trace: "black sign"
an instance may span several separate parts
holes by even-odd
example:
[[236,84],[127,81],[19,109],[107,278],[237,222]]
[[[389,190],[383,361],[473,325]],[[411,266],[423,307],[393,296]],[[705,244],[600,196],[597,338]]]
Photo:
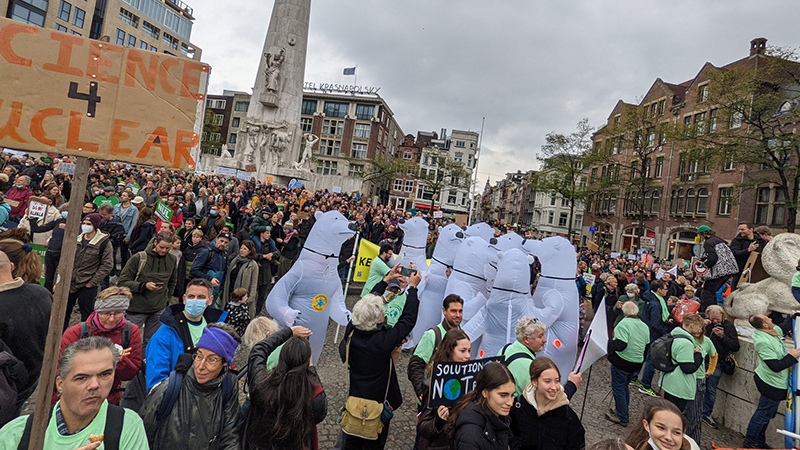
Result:
[[463,363],[449,362],[439,362],[433,364],[428,407],[437,409],[439,405],[452,406],[461,396],[475,389],[476,379],[479,372],[489,363],[500,363],[503,357],[491,357],[482,359],[472,360]]

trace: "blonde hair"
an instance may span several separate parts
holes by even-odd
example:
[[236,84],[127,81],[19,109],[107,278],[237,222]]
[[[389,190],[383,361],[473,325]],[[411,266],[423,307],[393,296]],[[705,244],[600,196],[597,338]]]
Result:
[[242,338],[242,343],[245,348],[252,348],[257,343],[278,331],[278,326],[271,318],[260,316],[253,319],[248,325]]
[[118,295],[122,295],[132,299],[132,293],[130,289],[126,287],[120,286],[111,286],[108,288],[103,290],[97,295],[96,300],[102,300],[106,299],[111,296]]

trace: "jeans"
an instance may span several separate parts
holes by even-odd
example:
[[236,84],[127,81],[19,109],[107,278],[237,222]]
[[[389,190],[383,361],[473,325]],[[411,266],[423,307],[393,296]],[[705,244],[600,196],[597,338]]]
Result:
[[611,382],[612,390],[615,402],[616,415],[619,420],[624,423],[629,423],[629,412],[630,392],[628,384],[633,378],[633,374],[611,365]]
[[163,309],[154,313],[136,313],[126,312],[126,319],[132,323],[137,325],[143,332],[142,347],[144,349],[151,338],[160,326],[160,318],[166,309]]
[[72,311],[76,303],[78,304],[81,316],[81,322],[85,322],[94,310],[94,303],[97,292],[97,286],[89,288],[84,286],[68,296],[67,309],[64,321],[64,332],[68,328]]
[[255,245],[257,254],[261,254],[261,250],[262,244],[259,236],[254,236],[252,235],[250,236],[251,240]]
[[706,378],[705,395],[704,394],[703,410],[702,415],[705,417],[711,417],[716,398],[717,387],[722,375],[721,365],[718,363],[714,372],[712,375]]
[[774,400],[762,395],[760,398],[757,408],[750,420],[744,441],[743,447],[756,448],[766,448],[766,431],[770,421],[775,417],[780,403],[780,400]]
[[642,386],[648,389],[652,389],[652,380],[655,374],[655,369],[650,360],[650,352],[649,347],[645,355],[644,369],[643,370],[641,380]]
[[688,400],[686,399],[679,398],[668,393],[669,392],[663,391],[664,399],[669,401],[675,404],[682,413],[685,409],[688,402]]

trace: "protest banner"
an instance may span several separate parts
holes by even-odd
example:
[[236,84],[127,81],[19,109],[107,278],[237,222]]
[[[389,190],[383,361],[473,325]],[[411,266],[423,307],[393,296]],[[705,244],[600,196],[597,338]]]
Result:
[[66,173],[64,174],[74,175],[75,165],[74,163],[61,162],[57,165],[56,170],[56,172],[59,173]]
[[438,210],[440,211],[435,211],[433,212],[433,216],[435,219],[439,219],[443,217],[443,215],[442,211]]
[[174,213],[172,209],[168,205],[164,203],[160,200],[158,200],[155,205],[155,215],[160,219],[165,222],[170,222]]
[[38,197],[30,197],[30,201],[28,211],[28,218],[35,218],[40,220],[44,219],[47,211],[47,207],[52,203],[49,199]]
[[574,371],[582,373],[595,362],[606,355],[608,343],[608,333],[606,321],[606,308],[600,307],[596,312],[585,337],[583,347],[580,352]]
[[198,61],[130,47],[125,47],[0,18],[0,56],[4,62],[1,68],[3,81],[0,85],[0,114],[3,131],[0,135],[0,146],[30,151],[47,152],[181,169],[195,169],[195,162],[191,154],[199,149],[207,84],[210,67]]
[[587,286],[591,287],[595,284],[596,280],[596,275],[587,272],[583,274],[584,281],[586,282]]
[[360,282],[366,282],[369,272],[372,260],[377,256],[378,256],[380,247],[366,239],[361,239],[354,273],[353,277],[353,281]]
[[332,192],[335,193],[340,193],[342,192],[342,188],[339,186],[333,186],[332,188]]
[[219,175],[228,176],[236,176],[237,172],[237,169],[233,168],[221,167],[217,167],[215,171],[215,174]]
[[502,363],[503,357],[490,357],[461,363],[453,362],[437,362],[433,365],[428,406],[435,409],[442,405],[450,407],[461,397],[475,388],[476,378],[479,372],[489,363]]
[[236,172],[236,178],[245,181],[249,181],[252,179],[252,175],[246,171],[238,170]]

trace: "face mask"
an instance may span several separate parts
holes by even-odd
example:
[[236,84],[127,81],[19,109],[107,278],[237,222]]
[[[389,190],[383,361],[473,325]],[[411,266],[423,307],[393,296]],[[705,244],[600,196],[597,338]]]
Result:
[[81,230],[83,234],[88,234],[95,230],[94,229],[92,225],[81,224]]
[[68,216],[68,212],[66,211],[62,211],[61,214],[62,218],[67,219]]
[[215,216],[217,212],[214,210],[212,210],[208,213],[212,216]]
[[186,299],[184,311],[191,317],[197,317],[201,316],[206,308],[206,299]]

